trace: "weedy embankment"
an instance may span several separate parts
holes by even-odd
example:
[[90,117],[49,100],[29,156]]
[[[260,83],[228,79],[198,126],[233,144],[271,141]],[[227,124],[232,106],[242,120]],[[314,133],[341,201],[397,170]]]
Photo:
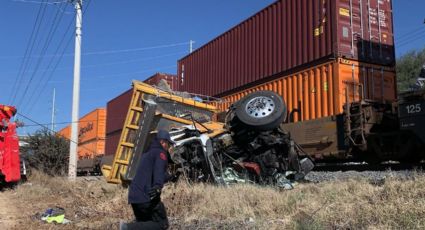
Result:
[[[280,191],[273,188],[250,185],[239,185],[224,187],[205,184],[188,184],[184,180],[174,185],[167,185],[162,196],[169,215],[171,229],[336,229],[425,229],[425,176],[418,174],[408,180],[400,180],[388,177],[383,183],[377,184],[361,179],[327,182],[316,184],[297,184],[294,190]],[[16,223],[10,228],[24,229],[117,229],[120,218],[129,221],[133,218],[131,209],[127,202],[127,191],[120,186],[107,184],[103,179],[89,178],[80,178],[75,182],[70,182],[65,178],[56,177],[52,178],[40,173],[34,173],[25,184],[20,185],[14,190],[4,191],[2,195],[10,197],[13,204],[21,212],[13,217]],[[72,221],[67,225],[46,224],[40,221],[36,214],[55,206],[59,206],[65,209],[67,219]]]

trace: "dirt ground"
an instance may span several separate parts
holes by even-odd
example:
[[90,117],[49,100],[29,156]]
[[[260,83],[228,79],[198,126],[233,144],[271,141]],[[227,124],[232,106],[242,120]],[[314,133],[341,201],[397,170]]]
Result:
[[19,210],[18,205],[15,198],[16,194],[14,190],[10,190],[8,191],[4,191],[0,193],[0,229],[13,229],[18,227],[17,224],[22,216]]
[[[107,184],[102,178],[77,178],[77,181],[73,182],[68,181],[67,178],[59,177],[54,178],[38,173],[29,178],[28,182],[18,185],[12,189],[3,189],[0,193],[0,229],[105,229],[118,229],[120,220],[127,220],[131,219],[132,215],[130,208],[126,201],[126,190],[116,185]],[[65,218],[71,222],[67,224],[47,223],[41,220],[41,216],[48,208],[62,207],[65,211]]]

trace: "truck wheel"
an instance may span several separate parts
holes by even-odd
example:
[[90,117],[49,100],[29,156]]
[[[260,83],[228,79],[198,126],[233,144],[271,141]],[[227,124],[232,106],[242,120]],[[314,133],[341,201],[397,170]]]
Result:
[[263,131],[275,129],[277,127],[286,119],[287,110],[282,98],[276,93],[271,91],[259,91],[248,95],[237,102],[235,113],[239,120],[243,123],[257,130]]

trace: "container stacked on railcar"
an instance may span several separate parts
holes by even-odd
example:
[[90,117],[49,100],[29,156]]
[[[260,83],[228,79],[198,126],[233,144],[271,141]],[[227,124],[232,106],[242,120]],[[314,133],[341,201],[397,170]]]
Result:
[[107,104],[107,113],[108,119],[106,125],[106,134],[107,140],[106,144],[105,155],[114,155],[118,144],[125,120],[130,103],[132,95],[133,90],[131,88],[125,92],[111,100]]
[[[259,12],[182,59],[178,63],[179,90],[224,98],[228,102],[220,107],[222,111],[247,94],[261,90],[275,91],[282,96],[288,108],[288,118],[282,126],[312,156],[317,159],[367,159],[381,145],[383,136],[386,142],[399,144],[399,136],[395,101],[397,97],[392,12],[392,0],[279,0]],[[409,156],[395,155],[395,148],[390,147],[382,152],[380,159],[404,159]],[[393,134],[387,130],[394,130]]]
[[[105,108],[98,108],[80,118],[78,128],[78,159],[91,159],[96,157],[101,156],[105,153],[106,125],[106,112]],[[58,132],[58,134],[68,139],[70,139],[71,126],[69,125]]]
[[[395,57],[393,37],[392,6],[390,0],[280,0],[259,12],[182,59],[178,63],[179,90],[214,96],[225,97],[242,91],[264,82],[270,82],[278,78],[282,78],[320,66],[333,60],[331,65],[339,66],[340,58],[357,61],[359,66],[371,64],[378,65],[374,69],[380,73],[382,67],[388,72],[388,67],[394,67]],[[353,79],[360,79],[367,78],[362,71]],[[394,75],[391,81],[395,83],[395,73]],[[333,69],[336,72],[345,71]],[[365,82],[356,82],[362,84]]]
[[347,100],[352,101],[357,101],[361,99],[384,102],[393,101],[397,98],[395,86],[396,85],[394,68],[339,58],[337,61],[331,61],[287,75],[284,75],[265,82],[258,82],[254,85],[222,97],[227,102],[218,107],[223,111],[228,108],[230,104],[240,99],[250,93],[261,90],[268,90],[277,92],[284,99],[289,113],[295,115],[290,117],[289,122],[293,122],[311,120],[339,114],[343,113],[343,106]]

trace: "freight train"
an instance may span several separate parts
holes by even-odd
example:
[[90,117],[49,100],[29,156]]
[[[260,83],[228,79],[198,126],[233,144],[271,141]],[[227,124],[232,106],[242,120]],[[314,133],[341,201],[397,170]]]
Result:
[[[361,94],[358,99],[345,90],[347,100],[353,99],[352,102],[342,104],[343,112],[337,115],[297,122],[293,122],[296,115],[301,121],[303,110],[299,110],[295,113],[287,111],[287,103],[275,101],[278,96],[270,91],[255,90],[242,98],[230,108],[235,114],[239,114],[240,119],[244,118],[246,124],[255,119],[254,125],[259,126],[258,119],[266,126],[280,126],[303,150],[309,157],[317,162],[331,162],[366,161],[373,164],[388,160],[413,163],[421,161],[425,155],[425,136],[422,131],[425,126],[425,90],[419,90],[403,93],[398,101],[390,103],[365,99]],[[133,128],[143,123],[142,116],[138,117],[135,124],[128,126],[123,121],[134,122],[127,117],[137,109],[133,104],[140,104],[134,98],[139,89],[135,88],[108,102],[107,109],[97,109],[83,117],[80,121],[80,137],[78,169],[79,174],[100,174],[101,164],[114,165],[118,156],[133,154],[123,150],[124,146],[127,150],[132,142],[137,142]],[[218,108],[223,105],[223,101],[212,103],[209,113],[214,121],[230,124],[222,114]],[[116,175],[111,177],[115,183],[120,180],[117,172],[111,166],[108,175]],[[266,116],[274,112],[278,103],[280,112],[275,116]],[[66,136],[65,132],[70,128],[66,128],[58,133]],[[178,92],[169,92],[165,96],[174,95],[178,95]],[[142,89],[155,90],[144,85]],[[110,134],[105,139],[105,131]],[[157,100],[161,100],[161,96],[157,95]],[[178,104],[171,101],[174,107]],[[275,119],[280,124],[275,124]],[[234,126],[228,129],[234,130]],[[143,110],[137,111],[142,114]],[[272,112],[268,112],[271,108]]]
[[[178,61],[177,76],[168,81],[174,91],[184,91],[221,98],[225,102],[217,105],[223,113],[232,104],[252,93],[265,90],[274,91],[283,98],[287,113],[287,118],[281,126],[290,133],[294,140],[315,160],[324,162],[363,161],[374,163],[389,160],[408,162],[416,162],[424,157],[424,136],[421,132],[424,128],[424,94],[421,90],[398,95],[395,67],[395,57],[392,6],[392,0],[279,0],[217,37]],[[129,110],[132,89],[108,102],[107,110],[105,154],[102,161],[113,158],[122,132],[126,115]]]
[[282,97],[287,107],[288,118],[282,125],[283,129],[289,131],[296,142],[317,161],[329,162],[336,161],[365,161],[373,163],[389,160],[416,162],[423,158],[424,140],[420,130],[424,128],[423,115],[423,92],[419,91],[397,95],[392,6],[392,0],[279,0],[217,37],[178,61],[179,90],[219,97],[227,102],[219,108],[224,111],[233,103],[250,94],[264,90],[274,91]]

